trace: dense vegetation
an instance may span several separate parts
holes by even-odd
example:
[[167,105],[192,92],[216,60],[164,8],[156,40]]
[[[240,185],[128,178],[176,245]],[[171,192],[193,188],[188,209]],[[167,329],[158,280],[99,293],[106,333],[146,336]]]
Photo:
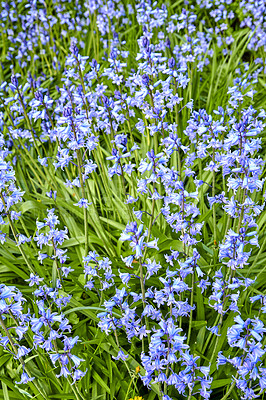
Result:
[[119,400],[187,399],[192,400],[263,399],[266,386],[265,345],[266,210],[265,206],[265,92],[266,0],[195,0],[170,2],[95,0],[16,1],[1,2],[0,13],[1,36],[0,102],[0,398],[4,400],[36,399]]

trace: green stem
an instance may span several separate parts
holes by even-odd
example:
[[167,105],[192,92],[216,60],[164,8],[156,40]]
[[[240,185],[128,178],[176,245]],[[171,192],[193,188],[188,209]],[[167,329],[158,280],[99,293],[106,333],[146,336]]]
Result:
[[220,333],[223,319],[223,314],[221,314],[219,319],[219,323],[218,334],[216,338],[214,347],[211,358],[209,363],[210,363],[211,366],[213,361],[216,354],[216,350],[218,345]]
[[[151,232],[154,218],[155,206],[155,199],[152,200],[152,205],[151,216],[150,218],[148,230],[147,243],[149,242],[151,236]],[[148,248],[146,246],[143,258],[143,260],[145,260],[147,251]]]
[[[74,388],[74,387],[71,383],[69,376],[66,377],[68,378],[66,378],[75,396],[77,400],[80,400],[79,395],[77,393],[76,388]],[[58,353],[58,349],[57,345],[56,340],[53,340],[54,347],[56,352]],[[62,368],[62,362],[61,364],[60,360],[59,358],[59,363],[61,366]],[[81,394],[82,400],[85,400],[83,396]],[[51,330],[51,327],[50,328]],[[68,358],[69,360],[69,357]]]
[[[223,396],[221,400],[226,400],[234,388],[236,384],[236,382],[234,379],[234,381],[231,385],[229,389],[225,395]],[[235,377],[236,380],[238,378],[239,374],[237,373]]]
[[28,116],[24,103],[22,96],[19,89],[17,89],[21,105],[22,105],[23,110],[25,118],[27,122],[28,128],[30,130],[34,144],[34,145],[39,156],[41,159],[41,155],[35,138],[33,129]]
[[[189,326],[187,340],[188,345],[190,341],[190,340],[192,325],[192,318],[193,310],[191,309],[190,313],[189,322]],[[191,296],[190,306],[193,307],[194,295],[194,289],[195,275],[194,277],[195,272],[194,270],[192,277],[192,281]]]
[[[29,238],[30,236],[29,232],[23,220],[23,219],[22,215],[19,220],[25,232],[27,237]],[[38,252],[38,249],[33,239],[31,242],[31,244],[32,246],[35,251]]]
[[[204,354],[207,347],[208,347],[209,341],[210,341],[212,336],[213,336],[213,333],[211,332],[209,332],[209,334],[203,348],[202,353]],[[216,319],[214,323],[214,327],[215,326],[219,323],[220,315],[217,315]]]
[[[216,220],[216,216],[215,203],[213,206],[213,216],[214,234],[214,243],[217,243],[217,233]],[[212,180],[212,196],[215,197],[215,172],[213,169]],[[215,162],[215,152],[213,148],[213,158],[212,156],[213,162]]]
[[[18,353],[17,349],[13,340],[3,320],[1,314],[0,317],[0,324],[2,327],[7,336],[14,353],[17,355]],[[22,358],[20,356],[18,359],[22,366],[25,370],[28,376],[31,378],[32,376],[24,362]],[[33,384],[40,393],[43,398],[45,399],[47,398],[46,394],[43,393],[41,388],[39,386],[35,380],[34,379]]]
[[[77,152],[77,157],[78,169],[80,184],[81,186],[82,196],[85,200],[86,197],[84,185],[81,168],[82,168],[82,164],[81,159],[80,149],[78,149]],[[83,207],[84,222],[84,226],[85,244],[85,249],[84,251],[86,256],[88,252],[88,219],[87,208],[85,207]]]
[[130,390],[131,387],[134,380],[134,375],[131,379],[130,383],[129,384],[125,398],[126,399],[128,399],[129,394]]
[[[117,332],[118,331],[114,330],[115,340],[116,338],[116,343],[118,347],[119,350],[121,346],[120,347],[119,340],[117,334]],[[128,371],[128,372],[130,376],[130,370],[125,360],[124,359],[124,363]]]
[[189,393],[188,400],[191,400],[192,394],[192,389],[189,389]]
[[[221,400],[226,400],[234,388],[236,384],[236,380],[238,379],[239,374],[238,371],[235,377],[235,378],[226,394],[223,396]],[[243,366],[245,358],[243,353],[243,357],[241,361],[240,368]]]
[[[120,159],[119,161],[121,172],[122,183],[124,194],[124,202],[125,202],[127,197],[126,194],[126,189],[125,178],[123,168],[121,161]],[[129,215],[132,221],[133,221],[133,214],[131,209],[129,205],[130,204],[126,204],[128,212],[128,217]]]
[[[146,305],[145,302],[145,288],[143,272],[143,266],[141,262],[141,260],[139,265],[140,267],[140,281],[142,297],[143,310],[144,310]],[[147,315],[145,315],[145,321],[146,329],[149,330],[149,323]],[[144,353],[144,338],[142,338],[142,350]],[[148,332],[148,341],[150,344],[150,335]]]

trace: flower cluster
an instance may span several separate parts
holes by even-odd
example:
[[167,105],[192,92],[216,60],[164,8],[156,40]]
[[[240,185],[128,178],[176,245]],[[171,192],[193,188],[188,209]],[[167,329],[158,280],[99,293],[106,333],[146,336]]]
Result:
[[68,230],[66,226],[62,231],[55,227],[60,223],[58,217],[54,213],[54,209],[49,209],[47,216],[44,220],[44,222],[37,221],[37,231],[36,235],[34,239],[37,243],[37,246],[41,249],[47,246],[52,248],[52,255],[45,253],[39,252],[38,259],[42,265],[44,259],[48,258],[52,259],[56,267],[58,274],[59,281],[63,277],[67,277],[72,270],[69,266],[64,266],[67,259],[67,250],[62,250],[59,246],[63,244],[64,240],[68,239]]

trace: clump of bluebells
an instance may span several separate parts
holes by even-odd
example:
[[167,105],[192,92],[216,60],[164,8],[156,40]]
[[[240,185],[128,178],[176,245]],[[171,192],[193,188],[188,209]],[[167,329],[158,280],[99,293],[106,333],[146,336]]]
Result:
[[[16,279],[0,284],[0,345],[4,352],[10,354],[16,368],[16,385],[25,385],[31,396],[38,391],[43,398],[48,397],[67,380],[77,400],[84,400],[90,394],[85,382],[91,361],[104,339],[108,343],[103,346],[128,374],[128,391],[120,396],[134,396],[136,387],[141,387],[145,393],[153,389],[161,400],[181,398],[196,399],[263,398],[266,387],[265,346],[265,328],[266,298],[262,291],[261,276],[264,270],[256,273],[264,246],[261,229],[265,218],[265,188],[263,146],[266,114],[257,95],[265,69],[265,2],[187,0],[182,7],[141,0],[136,3],[86,1],[76,3],[59,1],[51,5],[32,3],[21,15],[19,2],[3,3],[0,11],[2,35],[5,44],[0,87],[0,240],[3,253],[0,260],[12,270],[9,253],[19,257],[20,267],[14,267]],[[232,78],[222,84],[228,87],[220,102],[210,108],[212,92],[206,96],[207,80],[217,62],[231,68]],[[238,38],[235,34],[236,27],[247,42],[248,60],[231,67]],[[33,374],[43,360],[48,366],[53,389],[42,384],[42,376]],[[132,373],[132,356],[142,368]],[[64,37],[64,53],[58,44],[57,35]],[[122,32],[136,32],[133,43]],[[85,344],[98,345],[93,356]]]
[[72,330],[68,320],[64,315],[61,310],[69,301],[71,296],[64,297],[60,296],[57,288],[48,287],[47,285],[40,285],[41,278],[32,274],[28,280],[29,286],[38,285],[38,287],[33,293],[36,299],[36,312],[31,313],[30,309],[23,311],[24,305],[26,301],[21,292],[15,287],[2,284],[0,288],[1,292],[1,307],[0,322],[3,333],[0,337],[0,342],[5,351],[11,354],[17,362],[21,364],[22,369],[21,380],[16,384],[26,384],[34,380],[35,377],[31,374],[26,363],[26,357],[39,349],[45,350],[53,365],[60,368],[60,373],[56,376],[72,377],[72,381],[74,382],[84,376],[86,373],[78,368],[82,360],[72,352],[78,340],[78,336],[70,337],[68,333]]

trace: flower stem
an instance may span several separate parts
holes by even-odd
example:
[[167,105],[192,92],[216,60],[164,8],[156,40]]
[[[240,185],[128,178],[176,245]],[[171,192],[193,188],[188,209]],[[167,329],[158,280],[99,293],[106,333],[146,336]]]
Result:
[[191,335],[192,324],[192,320],[193,310],[192,310],[194,298],[194,288],[195,276],[195,272],[194,270],[192,277],[192,282],[191,295],[191,299],[190,304],[191,308],[189,320],[189,326],[187,339],[187,343],[189,344]]
[[[79,148],[77,151],[77,156],[78,170],[80,183],[81,187],[82,196],[85,200],[86,194],[85,196],[85,191],[83,179],[82,174],[82,169],[81,171],[82,166],[80,150]],[[88,252],[88,221],[87,208],[85,207],[83,207],[84,223],[84,227],[85,243],[85,247],[84,252],[86,256]]]
[[[13,340],[7,328],[1,315],[0,316],[0,324],[2,327],[7,336],[11,346],[15,354],[17,355],[18,353],[17,349]],[[41,388],[40,387],[37,383],[38,382],[33,381],[32,383],[40,393],[43,398],[46,399],[48,399],[47,398],[46,394],[43,393]],[[28,376],[31,378],[32,376],[24,362],[22,358],[20,356],[18,359],[25,370]]]

